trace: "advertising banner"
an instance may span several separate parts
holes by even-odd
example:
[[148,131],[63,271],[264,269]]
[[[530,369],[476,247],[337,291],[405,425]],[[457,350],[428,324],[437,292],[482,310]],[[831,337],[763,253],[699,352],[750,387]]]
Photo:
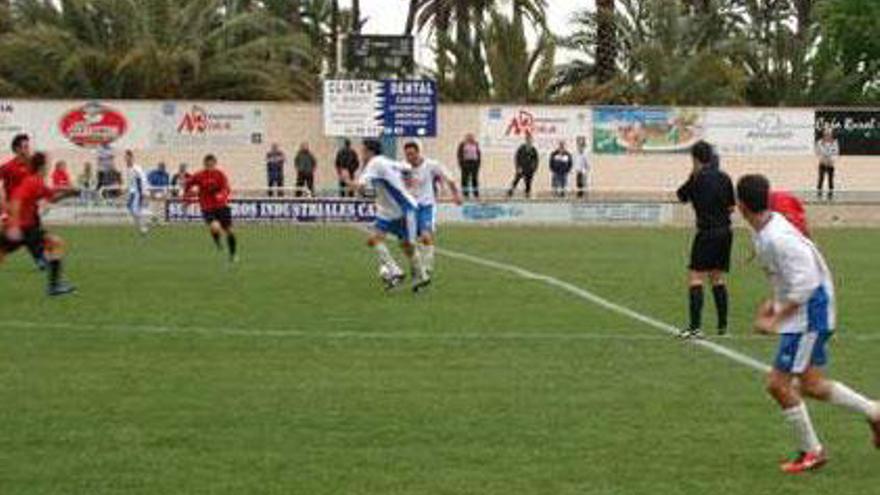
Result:
[[566,140],[569,151],[574,151],[578,137],[584,139],[588,149],[591,129],[591,113],[588,107],[511,106],[481,108],[481,122],[480,143],[484,152],[493,153],[513,153],[524,141],[526,134],[531,134],[537,149],[544,154],[554,150],[561,140]]
[[[238,221],[274,222],[293,223],[365,223],[374,222],[376,215],[375,204],[371,201],[331,199],[238,199],[229,202],[233,218]],[[188,203],[178,199],[170,199],[166,201],[165,214],[167,222],[184,222],[203,221],[198,204]]]
[[17,100],[4,102],[0,100],[0,142],[9,142],[16,133],[25,133],[32,136],[34,148],[49,150],[70,149],[95,149],[105,146],[120,148],[142,149],[148,147],[150,131],[150,114],[153,104],[143,103],[90,101],[86,102],[42,102]]
[[437,91],[436,82],[429,80],[386,80],[382,81],[362,80],[329,80],[324,82],[324,135],[331,137],[379,137],[383,135],[401,137],[434,137],[437,133]]
[[812,155],[814,143],[814,112],[810,110],[791,110],[769,109],[765,110],[747,109],[710,109],[706,111],[705,122],[708,141],[713,144],[721,155]]
[[383,84],[383,89],[380,97],[383,103],[382,125],[384,134],[399,137],[435,137],[437,133],[437,93],[436,82],[429,80],[385,80]]
[[532,202],[522,203],[503,203],[466,204],[460,207],[445,203],[440,205],[438,211],[438,221],[456,223],[506,223],[529,224],[594,224],[603,225],[620,224],[643,225],[657,225],[669,223],[673,220],[673,205],[657,203],[550,203]]
[[815,128],[814,141],[820,138],[825,129],[831,129],[839,143],[841,155],[880,155],[880,111],[840,110],[816,110],[815,115]]
[[593,108],[592,118],[593,124],[593,152],[600,154],[650,153],[669,153],[684,152],[699,140],[704,138],[706,133],[703,110],[697,109],[671,108],[606,107]]
[[266,113],[261,105],[245,103],[227,103],[209,102],[203,103],[165,102],[154,105],[151,122],[152,126],[152,146],[158,148],[199,147],[237,147],[264,144],[266,132]]

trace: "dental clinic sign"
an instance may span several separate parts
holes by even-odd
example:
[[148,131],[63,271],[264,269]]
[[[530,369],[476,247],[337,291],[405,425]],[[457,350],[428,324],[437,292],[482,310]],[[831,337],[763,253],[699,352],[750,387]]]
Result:
[[330,80],[324,82],[324,131],[326,136],[335,137],[378,137],[383,136],[406,137],[435,137],[437,133],[437,89],[436,82],[431,80]]

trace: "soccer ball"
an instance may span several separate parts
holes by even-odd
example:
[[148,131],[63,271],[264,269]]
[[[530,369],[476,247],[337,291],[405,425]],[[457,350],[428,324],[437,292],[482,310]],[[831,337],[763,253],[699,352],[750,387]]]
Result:
[[383,282],[387,282],[393,279],[396,274],[394,270],[390,266],[386,265],[382,265],[379,269],[379,277]]

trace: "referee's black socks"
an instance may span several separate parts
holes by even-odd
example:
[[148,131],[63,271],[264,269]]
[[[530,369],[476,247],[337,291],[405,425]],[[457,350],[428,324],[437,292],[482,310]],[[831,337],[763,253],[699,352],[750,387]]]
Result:
[[718,330],[726,330],[728,322],[728,292],[725,284],[718,285],[714,285],[712,290],[718,317]]
[[703,289],[702,285],[690,286],[689,293],[689,305],[690,321],[689,330],[696,330],[701,328],[701,323],[702,311],[704,302]]

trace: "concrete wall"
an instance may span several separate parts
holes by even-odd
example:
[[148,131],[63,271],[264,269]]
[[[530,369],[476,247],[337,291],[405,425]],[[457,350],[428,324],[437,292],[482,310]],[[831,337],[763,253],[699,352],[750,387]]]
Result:
[[[321,106],[312,104],[290,104],[266,103],[267,119],[266,145],[235,149],[213,149],[191,148],[168,151],[140,151],[138,161],[149,171],[159,161],[165,161],[172,172],[181,161],[197,167],[204,154],[210,152],[217,154],[237,188],[260,188],[265,180],[264,154],[270,142],[278,142],[291,159],[299,142],[308,141],[320,162],[318,187],[333,187],[335,176],[332,162],[338,141],[323,137]],[[593,170],[592,187],[601,190],[630,191],[667,191],[673,189],[688,175],[691,165],[686,155],[637,155],[619,156],[597,155],[592,158]],[[794,190],[803,190],[815,187],[816,161],[811,155],[799,156],[776,156],[722,157],[723,167],[734,176],[750,172],[761,172],[768,175],[777,187]],[[480,133],[480,105],[445,105],[440,108],[439,138],[424,141],[427,154],[439,158],[455,170],[455,150],[459,141],[466,132]],[[838,168],[838,188],[842,190],[880,191],[880,157],[846,157],[841,159]],[[512,156],[485,154],[481,180],[484,187],[503,188],[509,183],[513,169]],[[94,161],[94,153],[74,150],[51,150],[55,158],[63,158],[69,162],[74,172],[78,172],[85,161]],[[540,190],[550,189],[545,155],[535,185]],[[292,186],[293,172],[288,172],[288,183]]]

